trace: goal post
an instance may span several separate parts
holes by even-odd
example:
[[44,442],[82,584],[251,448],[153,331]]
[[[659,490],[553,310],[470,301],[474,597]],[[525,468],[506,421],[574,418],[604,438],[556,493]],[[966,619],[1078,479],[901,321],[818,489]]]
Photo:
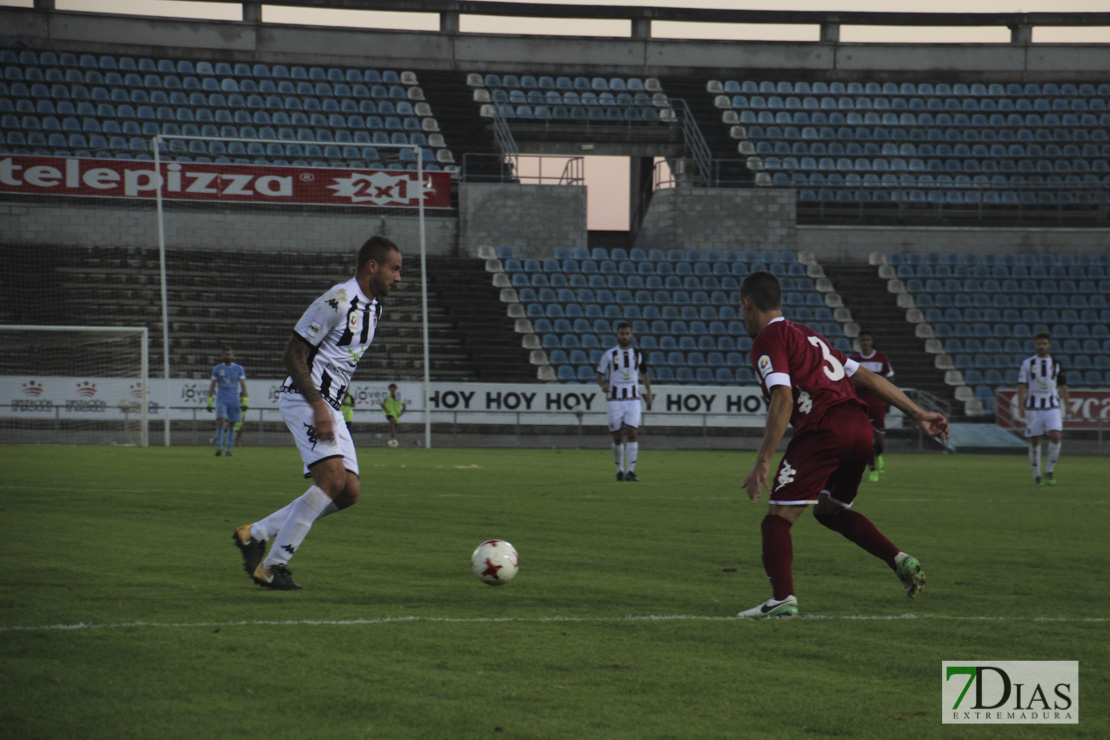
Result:
[[150,390],[149,385],[149,336],[147,327],[32,325],[0,325],[0,398],[6,399],[0,406],[0,442],[7,444],[96,444],[148,446]]
[[[376,233],[398,242],[406,256],[406,280],[384,300],[385,318],[373,345],[352,379],[352,390],[362,390],[354,418],[356,444],[386,444],[387,428],[379,406],[382,383],[396,382],[406,393],[410,415],[397,436],[403,446],[431,446],[431,428],[428,407],[430,372],[427,282],[426,207],[450,208],[451,174],[442,170],[423,139],[408,144],[298,139],[162,135],[151,137],[154,172],[161,173],[160,187],[152,187],[156,208],[162,337],[161,364],[165,380],[163,406],[183,403],[172,387],[183,379],[206,380],[221,345],[233,343],[236,359],[253,379],[283,380],[280,353],[299,314],[330,285],[351,276],[354,252],[365,238]],[[253,305],[241,310],[266,322],[245,333],[225,317],[199,312],[197,292],[219,293],[229,316],[235,316],[241,293],[252,294]],[[274,271],[269,254],[293,250],[303,253],[303,269]],[[212,243],[221,245],[214,264],[199,266],[193,263],[212,258]],[[235,266],[237,274],[222,275],[221,263]],[[255,291],[243,273],[266,284]],[[207,368],[201,367],[200,352],[212,356]],[[171,445],[170,426],[165,427],[163,444]],[[195,273],[208,268],[203,284]],[[211,346],[198,346],[207,332]],[[259,315],[259,303],[274,309]],[[265,291],[283,291],[279,297]]]

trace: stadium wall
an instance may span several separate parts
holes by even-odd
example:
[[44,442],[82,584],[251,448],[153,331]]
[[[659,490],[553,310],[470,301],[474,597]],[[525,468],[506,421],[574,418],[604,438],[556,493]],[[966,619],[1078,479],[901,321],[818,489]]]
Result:
[[550,257],[557,246],[574,248],[587,246],[586,188],[581,186],[527,185],[492,183],[459,183],[459,252],[464,255],[477,256],[479,247],[511,244],[519,258]]
[[797,227],[796,250],[812,252],[818,259],[865,260],[871,252],[895,253],[917,252],[1001,254],[1006,253],[1041,253],[1097,254],[1110,252],[1110,230],[1097,229],[1013,227],[965,227],[865,226],[801,226]]
[[675,247],[725,250],[730,249],[756,249],[797,250],[794,191],[782,189],[717,189],[680,187],[660,190],[654,194],[636,240],[636,247],[669,249]]
[[[322,247],[333,246],[338,250],[357,248],[370,234],[380,234],[414,250],[419,238],[418,218],[410,216],[375,216],[363,212],[297,209],[190,207],[187,211],[168,203],[165,207],[166,243],[169,248],[212,248],[224,245],[235,251],[319,251]],[[66,199],[56,203],[0,202],[0,217],[4,224],[3,244],[56,246],[75,246],[158,247],[158,234],[155,204],[150,199],[134,204],[121,201],[76,202]],[[427,253],[433,255],[454,255],[458,236],[458,220],[453,218],[426,218]]]

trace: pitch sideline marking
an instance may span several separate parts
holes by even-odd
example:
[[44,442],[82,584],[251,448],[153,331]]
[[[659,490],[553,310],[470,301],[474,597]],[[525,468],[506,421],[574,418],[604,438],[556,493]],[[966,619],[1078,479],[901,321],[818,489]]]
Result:
[[[153,622],[141,621],[114,623],[83,623],[30,626],[0,626],[0,632],[61,631],[146,628],[216,628],[246,626],[367,626],[398,623],[422,622],[456,624],[509,623],[596,623],[694,621],[714,622],[727,621],[754,621],[731,616],[666,615],[630,615],[622,617],[601,617],[463,618],[411,616],[340,620],[250,620],[219,622]],[[1105,623],[1109,618],[1023,617],[993,616],[954,616],[906,613],[901,615],[846,615],[842,616],[804,615],[797,619],[817,621],[886,621],[919,620],[1070,623]]]

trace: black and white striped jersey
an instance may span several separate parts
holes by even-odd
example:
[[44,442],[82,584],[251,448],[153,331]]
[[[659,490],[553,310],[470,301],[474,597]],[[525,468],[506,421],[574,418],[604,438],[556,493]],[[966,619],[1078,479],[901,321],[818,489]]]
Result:
[[[382,311],[381,304],[363,294],[355,278],[334,286],[310,305],[295,326],[294,332],[312,347],[308,357],[312,373],[312,382],[319,390],[325,401],[338,410],[357,364],[372,343]],[[283,387],[284,392],[298,393],[291,378],[287,378]]]
[[1066,385],[1061,364],[1051,356],[1041,357],[1034,355],[1023,361],[1019,374],[1018,382],[1025,385],[1026,391],[1025,409],[1047,409],[1060,408],[1061,402],[1058,387]]
[[608,379],[609,389],[608,400],[639,400],[638,389],[641,373],[647,373],[647,365],[645,356],[642,352],[634,348],[622,349],[619,345],[611,348],[604,353],[597,368],[597,372]]

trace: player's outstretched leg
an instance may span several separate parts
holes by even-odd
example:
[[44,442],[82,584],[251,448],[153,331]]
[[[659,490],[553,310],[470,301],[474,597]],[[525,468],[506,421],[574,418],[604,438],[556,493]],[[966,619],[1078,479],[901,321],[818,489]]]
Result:
[[900,552],[895,558],[895,571],[902,583],[908,597],[912,599],[916,597],[924,587],[926,579],[920,564],[916,559],[904,552]]
[[871,554],[887,563],[896,573],[902,582],[908,596],[913,599],[924,587],[925,577],[917,560],[901,551],[875,527],[873,523],[861,514],[850,509],[838,508],[822,494],[822,500],[814,509],[815,518],[823,525],[832,530],[837,532]]

